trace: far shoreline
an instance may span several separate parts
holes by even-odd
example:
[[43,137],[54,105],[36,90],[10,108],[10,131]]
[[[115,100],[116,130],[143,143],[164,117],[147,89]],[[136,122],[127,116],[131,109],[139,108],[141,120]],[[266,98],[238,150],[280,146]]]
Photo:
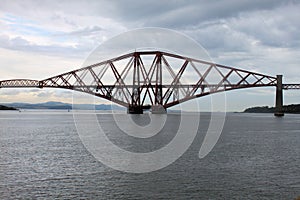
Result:
[[18,111],[19,109],[13,107],[0,105],[0,110],[5,110],[8,111],[6,110]]
[[[257,107],[253,107],[245,109],[242,113],[275,113],[275,107],[261,106],[255,106]],[[284,105],[283,108],[283,113],[290,114],[300,114],[300,104],[291,104],[289,105]]]

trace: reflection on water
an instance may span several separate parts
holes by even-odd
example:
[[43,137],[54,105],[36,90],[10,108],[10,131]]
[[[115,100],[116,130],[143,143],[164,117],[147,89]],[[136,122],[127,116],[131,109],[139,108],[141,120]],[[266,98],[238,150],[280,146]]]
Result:
[[[198,135],[189,150],[176,162],[161,170],[144,174],[132,174],[115,171],[105,166],[92,157],[82,144],[76,131],[72,114],[60,111],[50,112],[0,112],[0,195],[1,199],[59,198],[64,199],[78,198],[101,199],[155,199],[159,198],[172,199],[293,199],[300,195],[300,153],[300,115],[287,115],[283,118],[275,118],[271,115],[265,114],[228,114],[221,137],[212,152],[202,160],[198,158],[199,149],[209,122],[210,117],[208,113],[201,114],[201,120]],[[106,130],[111,141],[123,148],[131,151],[142,152],[152,151],[160,148],[171,141],[178,126],[176,114],[168,114],[167,125],[162,132],[150,138],[134,138],[122,133],[112,121],[112,114],[97,114],[102,127]],[[148,124],[140,119],[133,119],[142,124]]]

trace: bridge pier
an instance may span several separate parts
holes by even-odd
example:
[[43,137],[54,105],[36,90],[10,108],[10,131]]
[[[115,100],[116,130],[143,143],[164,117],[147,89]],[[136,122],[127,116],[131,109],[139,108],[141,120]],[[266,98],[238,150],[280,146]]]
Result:
[[[151,108],[151,112],[153,114],[166,114],[167,112],[167,110],[161,105],[152,105]],[[127,113],[130,114],[143,114],[143,107],[141,106],[129,106],[127,110]],[[149,109],[151,107],[147,108],[145,109]]]
[[166,114],[167,112],[167,110],[161,105],[153,105],[151,108],[152,115],[153,114]]
[[127,113],[130,114],[143,114],[143,108],[140,106],[129,106],[127,110]]
[[275,110],[274,114],[276,117],[280,117],[284,116],[283,107],[283,92],[282,79],[282,75],[277,75],[277,80],[276,91],[276,95]]

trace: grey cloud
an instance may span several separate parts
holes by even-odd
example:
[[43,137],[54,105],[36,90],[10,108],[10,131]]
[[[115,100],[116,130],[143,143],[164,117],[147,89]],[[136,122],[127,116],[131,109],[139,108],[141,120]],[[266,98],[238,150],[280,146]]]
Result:
[[[179,1],[175,0],[167,1],[137,1],[133,0],[121,1],[101,1],[87,0],[85,1],[75,0],[71,2],[65,0],[57,1],[52,1],[48,0],[42,1],[35,1],[31,0],[20,2],[14,2],[6,0],[2,3],[1,10],[10,12],[14,11],[21,14],[32,15],[31,9],[42,10],[52,11],[53,14],[61,12],[70,15],[70,14],[88,16],[101,16],[119,21],[128,24],[143,24],[143,26],[161,26],[175,28],[198,24],[205,21],[231,17],[235,16],[242,12],[250,12],[256,10],[268,10],[289,3],[294,3],[290,0],[280,1],[280,2],[272,0],[248,0],[244,1],[236,0],[210,1],[200,0]],[[64,18],[63,20],[72,25],[76,26],[76,21]],[[56,15],[52,17],[60,18],[62,16]]]
[[32,89],[30,90],[28,91],[30,92],[34,92],[32,93],[36,92],[39,92],[41,90],[39,89]]
[[39,91],[36,96],[42,98],[72,98],[73,91],[72,93],[72,91],[64,90],[55,89],[53,90]]
[[54,97],[63,98],[72,98],[73,92],[72,91],[64,90],[56,90],[53,94]]
[[177,29],[183,27],[200,24],[205,21],[213,20],[223,18],[227,18],[235,16],[243,12],[250,12],[256,10],[266,10],[275,8],[291,1],[282,1],[279,3],[278,1],[268,0],[263,1],[257,0],[240,1],[240,0],[228,0],[226,1],[130,1],[114,2],[117,8],[118,13],[112,13],[113,15],[117,15],[118,20],[124,20],[132,22],[138,21],[142,21],[145,26],[163,26]]
[[185,29],[185,33],[196,40],[201,45],[210,53],[213,54],[217,52],[226,52],[230,51],[239,52],[244,52],[249,50],[249,47],[251,42],[251,38],[248,37],[244,34],[235,30],[231,29],[226,23],[221,23],[221,22],[205,28],[200,28],[190,31]]
[[[84,37],[88,35],[90,40],[96,40],[100,38],[92,35],[98,35],[104,28],[97,26],[95,21],[95,26],[87,26],[83,28],[79,28],[75,19],[65,17],[70,14],[107,17],[121,22],[129,26],[160,26],[174,28],[180,31],[184,30],[191,33],[196,26],[198,35],[193,35],[202,43],[201,37],[209,40],[204,40],[205,46],[214,47],[218,46],[223,47],[228,46],[237,50],[244,50],[245,45],[242,38],[233,39],[243,43],[238,44],[231,39],[230,33],[223,29],[213,24],[221,20],[229,22],[232,29],[237,29],[232,31],[234,37],[243,35],[237,33],[239,32],[257,39],[263,44],[273,46],[284,46],[298,45],[293,42],[281,40],[284,38],[297,38],[299,31],[295,26],[298,22],[299,16],[290,16],[299,12],[291,12],[287,9],[282,11],[286,16],[270,25],[270,27],[266,26],[262,19],[252,14],[261,11],[271,11],[278,8],[297,5],[294,1],[288,0],[282,1],[264,0],[266,1],[254,0],[241,1],[239,0],[215,1],[136,1],[132,0],[124,1],[95,1],[89,0],[84,2],[80,1],[72,1],[72,3],[65,1],[60,1],[56,3],[52,1],[44,1],[40,4],[36,1],[27,1],[22,3],[23,7],[35,5],[35,7],[41,10],[53,10],[52,17],[56,19],[62,20],[76,28],[74,31],[60,34],[65,37],[72,36]],[[36,50],[42,52],[47,50],[51,52],[59,52],[60,55],[64,49],[72,54],[78,52],[80,48],[83,51],[92,49],[96,43],[90,44],[85,43],[75,48],[71,48],[50,46],[35,46]],[[18,10],[21,4],[11,3],[4,3],[3,10],[10,10],[14,9]],[[23,46],[29,47],[26,41],[16,41],[19,46],[23,42]],[[270,13],[274,15],[278,14],[278,10]],[[20,13],[29,12],[23,9]],[[65,16],[58,14],[65,13]],[[289,26],[286,24],[293,23]],[[274,16],[266,16],[271,18]]]
[[[186,33],[205,47],[215,60],[227,62],[223,64],[235,64],[260,65],[260,62],[269,59],[273,59],[269,49],[275,49],[286,48],[284,49],[291,52],[287,55],[280,55],[277,51],[276,56],[281,56],[280,65],[291,65],[290,59],[296,62],[294,57],[299,57],[298,51],[300,46],[299,37],[300,33],[299,22],[299,2],[290,0],[279,1],[269,0],[250,0],[242,1],[238,0],[216,1],[138,1],[131,0],[127,1],[94,1],[90,0],[84,1],[51,1],[27,1],[17,3],[10,1],[5,1],[0,9],[8,12],[31,15],[31,7],[41,11],[41,15],[46,11],[51,13],[51,16],[57,20],[61,20],[73,27],[74,31],[63,33],[59,37],[69,37],[80,45],[75,47],[69,46],[50,45],[46,46],[33,44],[23,38],[18,38],[8,39],[4,37],[0,37],[0,45],[5,48],[27,51],[32,51],[38,53],[44,52],[53,55],[66,55],[77,56],[90,50],[99,38],[97,35],[106,28],[99,27],[96,20],[93,25],[80,26],[73,16],[99,16],[119,22],[126,27],[160,26],[177,30]],[[273,64],[273,60],[269,60],[269,64],[265,63],[266,66]],[[87,36],[91,37],[86,41]],[[276,70],[280,71],[278,67]]]
[[230,23],[232,28],[241,32],[251,37],[255,38],[263,45],[277,47],[292,47],[299,46],[300,42],[298,38],[300,34],[300,29],[298,20],[300,16],[299,12],[300,4],[296,5],[290,5],[279,8],[281,9],[276,9],[270,12],[258,12],[250,13],[242,15],[238,18],[232,19]]
[[52,96],[52,93],[50,92],[40,92],[35,96],[44,98],[47,97],[48,98]]
[[[281,57],[281,65],[286,65],[291,63],[298,56],[294,55],[299,52],[300,42],[298,38],[300,34],[300,29],[298,20],[299,16],[298,12],[300,4],[294,5],[285,5],[280,8],[268,11],[258,11],[241,14],[238,17],[205,22],[190,28],[185,28],[184,32],[196,40],[207,49],[207,50],[215,60],[224,55],[230,55],[233,57],[228,60],[221,59],[221,61],[230,62],[229,64],[240,62],[241,60],[249,62],[255,62],[255,60],[263,60],[269,58],[269,63],[272,63],[273,59],[271,53],[275,49],[277,53],[282,48],[285,53],[276,55]],[[290,54],[296,57],[287,57]]]
[[48,99],[53,98],[71,98],[73,93],[73,92],[66,90],[52,89],[54,90],[46,90],[40,91],[42,90],[37,91],[36,96],[40,98],[50,98]]
[[93,26],[91,27],[87,27],[74,31],[67,33],[65,34],[69,35],[84,36],[90,36],[94,34],[99,34],[99,32],[106,30],[98,26]]
[[39,54],[43,54],[55,56],[59,56],[66,57],[64,56],[73,57],[82,56],[82,54],[87,54],[90,50],[86,44],[79,44],[76,46],[71,46],[49,45],[41,45],[33,43],[21,37],[16,37],[10,38],[6,35],[0,35],[0,47],[3,48],[12,50],[16,50],[28,52],[35,52]]
[[4,89],[3,91],[3,88],[0,92],[1,92],[1,96],[2,95],[12,96],[20,94],[24,91],[21,90],[15,89]]
[[1,90],[0,89],[1,95],[5,95],[10,96],[18,95],[26,93],[37,93],[41,91],[38,89],[29,89],[31,90],[25,89],[2,89]]

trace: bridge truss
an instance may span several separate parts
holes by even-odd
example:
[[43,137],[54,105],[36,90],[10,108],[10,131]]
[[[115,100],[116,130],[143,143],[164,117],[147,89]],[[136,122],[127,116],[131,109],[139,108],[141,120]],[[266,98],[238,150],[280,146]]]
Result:
[[296,89],[300,89],[300,84],[283,84],[283,89],[287,90]]
[[[144,109],[148,109],[152,108],[152,111],[164,112],[167,108],[192,99],[219,92],[237,89],[256,87],[277,86],[277,78],[270,76],[214,63],[160,51],[142,51],[127,54],[82,68],[65,73],[42,80],[36,80],[20,79],[0,81],[0,88],[28,87],[49,88],[60,88],[74,90],[94,95],[111,101],[128,108],[129,113],[142,113]],[[281,89],[300,89],[300,84],[284,84]]]

